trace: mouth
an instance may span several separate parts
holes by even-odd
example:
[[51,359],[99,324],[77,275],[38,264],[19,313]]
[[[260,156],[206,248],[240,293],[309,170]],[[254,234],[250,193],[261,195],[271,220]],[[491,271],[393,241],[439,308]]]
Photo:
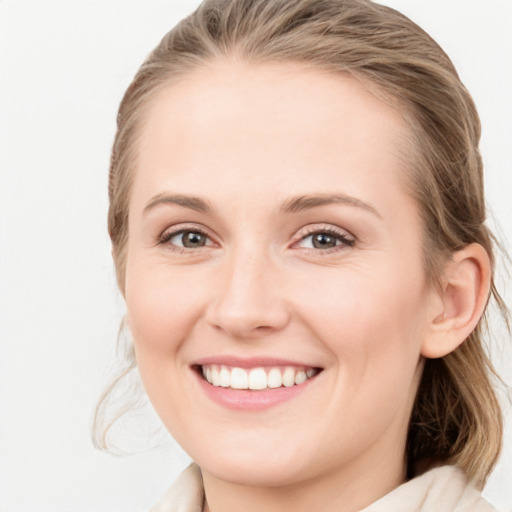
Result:
[[290,388],[300,386],[312,379],[323,370],[317,367],[281,365],[275,366],[258,366],[251,368],[245,368],[237,366],[232,366],[224,364],[197,364],[192,368],[199,374],[201,378],[212,386],[218,388],[225,388],[235,390],[258,391],[266,391],[281,388]]

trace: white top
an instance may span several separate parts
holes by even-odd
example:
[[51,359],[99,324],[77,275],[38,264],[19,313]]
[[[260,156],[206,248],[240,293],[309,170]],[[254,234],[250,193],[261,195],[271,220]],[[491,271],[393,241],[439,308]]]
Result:
[[[456,468],[452,466],[443,466],[431,470],[401,485],[360,512],[497,512],[494,508],[482,498],[479,491],[467,482],[462,473]],[[204,492],[200,468],[195,464],[190,464],[181,474],[165,494],[163,498],[150,512],[202,512],[204,501]]]

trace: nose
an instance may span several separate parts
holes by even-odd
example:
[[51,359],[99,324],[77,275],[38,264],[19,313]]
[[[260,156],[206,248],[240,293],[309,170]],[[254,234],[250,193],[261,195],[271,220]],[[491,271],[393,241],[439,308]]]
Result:
[[207,309],[206,318],[209,324],[215,328],[223,331],[235,339],[248,339],[259,338],[282,329],[289,323],[290,313],[284,295],[279,271],[268,258],[262,255],[257,255],[252,251],[240,251],[224,262],[224,267],[217,277],[216,284],[220,284],[214,296]]

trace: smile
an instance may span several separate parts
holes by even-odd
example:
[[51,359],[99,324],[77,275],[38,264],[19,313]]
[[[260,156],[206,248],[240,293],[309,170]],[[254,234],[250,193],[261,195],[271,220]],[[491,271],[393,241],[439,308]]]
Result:
[[284,387],[288,388],[302,384],[319,373],[320,369],[308,367],[277,366],[271,367],[242,368],[216,364],[207,364],[199,367],[204,379],[210,384],[215,387],[230,388],[236,390],[240,390],[263,391],[269,389],[274,389]]

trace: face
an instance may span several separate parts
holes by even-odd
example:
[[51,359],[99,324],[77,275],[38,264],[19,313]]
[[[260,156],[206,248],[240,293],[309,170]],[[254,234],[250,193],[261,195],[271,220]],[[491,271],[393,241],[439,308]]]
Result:
[[422,227],[417,207],[406,191],[406,170],[399,155],[403,152],[409,128],[398,114],[351,78],[304,69],[298,66],[251,65],[223,61],[190,76],[158,93],[145,113],[130,204],[126,280],[126,303],[141,376],[152,404],[173,436],[210,476],[235,483],[280,486],[336,474],[370,475],[403,470],[407,425],[421,369],[420,346],[428,331],[432,292],[426,284],[422,262]]

